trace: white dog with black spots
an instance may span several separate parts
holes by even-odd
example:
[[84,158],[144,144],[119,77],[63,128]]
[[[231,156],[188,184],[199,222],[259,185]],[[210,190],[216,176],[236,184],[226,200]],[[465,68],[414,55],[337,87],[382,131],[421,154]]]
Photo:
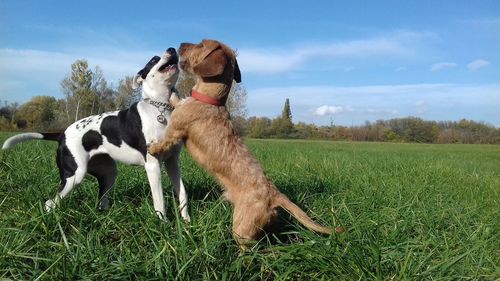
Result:
[[165,162],[167,171],[179,200],[181,215],[185,221],[190,221],[187,205],[187,196],[183,182],[180,175],[179,156],[182,144],[159,156],[154,156],[148,153],[147,145],[153,142],[158,142],[164,135],[173,108],[169,101],[179,74],[177,51],[173,48],[169,48],[162,57],[154,56],[135,77],[133,82],[135,88],[142,84],[142,100],[134,104],[129,108],[124,110],[104,113],[84,118],[72,124],[62,133],[24,133],[16,135],[6,140],[2,148],[7,149],[20,142],[34,139],[57,140],[59,144],[57,151],[56,161],[59,169],[61,182],[59,191],[55,199],[46,200],[45,207],[49,211],[56,207],[58,201],[67,196],[73,188],[83,180],[84,176],[88,173],[97,178],[99,185],[99,197],[98,210],[107,210],[110,205],[108,194],[114,184],[117,175],[116,160],[131,165],[143,165],[146,171],[152,195],[155,210],[161,218],[165,219],[165,208],[161,178],[161,163]]

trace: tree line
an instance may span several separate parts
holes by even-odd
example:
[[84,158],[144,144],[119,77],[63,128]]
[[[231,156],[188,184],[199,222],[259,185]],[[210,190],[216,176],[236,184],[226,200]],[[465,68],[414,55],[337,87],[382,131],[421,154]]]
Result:
[[[293,123],[290,100],[286,99],[281,114],[274,118],[262,117],[247,117],[248,113],[246,106],[247,92],[243,85],[235,84],[230,94],[226,105],[230,113],[235,130],[242,136],[253,138],[284,138],[356,141],[399,142],[437,143],[461,143],[496,144],[500,143],[500,129],[484,123],[464,119],[457,121],[429,121],[416,117],[397,118],[388,120],[380,120],[356,126],[341,126],[335,125],[319,126],[302,122]],[[23,130],[52,131],[64,130],[70,124],[84,117],[109,111],[120,110],[128,107],[141,98],[141,91],[132,89],[132,82],[133,76],[126,76],[118,82],[116,87],[108,83],[99,67],[90,70],[87,60],[77,60],[71,66],[71,73],[60,82],[61,87],[64,97],[60,99],[49,96],[35,96],[29,101],[22,104],[3,102],[0,106],[0,131]],[[176,88],[181,97],[189,96],[195,81],[193,77],[181,77]]]
[[[87,61],[82,59],[71,64],[71,73],[60,82],[63,98],[57,99],[52,96],[34,96],[29,101],[22,104],[3,102],[0,106],[0,131],[26,130],[49,131],[58,131],[63,130],[72,123],[84,117],[110,111],[125,109],[141,99],[141,90],[132,88],[133,76],[126,76],[118,82],[116,87],[107,82],[99,66],[91,69]],[[246,114],[246,91],[243,86],[238,85],[233,88],[226,104],[235,118]],[[192,77],[181,77],[176,87],[178,94],[182,97],[189,96],[196,79]]]
[[345,141],[403,142],[422,143],[452,143],[475,144],[500,144],[500,128],[480,122],[464,119],[457,121],[429,121],[416,117],[395,118],[388,120],[380,120],[373,122],[366,121],[364,125],[352,126],[340,126],[336,125],[320,126],[300,122],[295,125],[292,121],[289,101],[287,98],[281,115],[273,119],[265,117],[251,117],[246,120],[241,134],[253,138],[281,138],[314,139]]
[[20,105],[16,103],[8,103],[6,100],[1,108],[0,106],[0,130],[21,130],[25,129],[50,131],[63,129],[75,121],[87,116],[104,112],[122,109],[128,106],[138,99],[140,93],[131,87],[132,76],[127,76],[120,80],[116,88],[109,84],[105,78],[101,69],[97,65],[94,69],[90,69],[87,60],[76,60],[71,66],[71,74],[63,79],[60,84],[64,98],[58,99],[51,96],[35,96],[29,101]]

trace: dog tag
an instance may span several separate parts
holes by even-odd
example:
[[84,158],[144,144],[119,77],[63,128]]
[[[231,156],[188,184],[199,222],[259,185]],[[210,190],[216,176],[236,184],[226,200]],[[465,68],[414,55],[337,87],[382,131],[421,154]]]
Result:
[[157,121],[162,124],[166,124],[167,122],[166,118],[164,117],[166,116],[160,115],[157,116]]

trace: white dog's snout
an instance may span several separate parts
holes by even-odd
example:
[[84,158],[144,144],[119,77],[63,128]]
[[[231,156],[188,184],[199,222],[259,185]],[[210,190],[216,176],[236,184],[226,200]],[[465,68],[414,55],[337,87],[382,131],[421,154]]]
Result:
[[167,49],[164,53],[163,57],[167,59],[169,59],[176,54],[174,53],[173,53],[168,50]]

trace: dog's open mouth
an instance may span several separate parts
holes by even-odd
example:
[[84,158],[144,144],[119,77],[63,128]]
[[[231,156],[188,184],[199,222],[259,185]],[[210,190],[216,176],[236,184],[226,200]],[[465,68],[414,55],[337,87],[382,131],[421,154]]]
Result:
[[165,73],[171,71],[177,71],[177,63],[173,64],[166,62],[168,63],[166,63],[159,67],[158,71],[162,73]]
[[169,58],[165,64],[161,65],[158,69],[159,72],[164,73],[172,71],[173,72],[177,71],[177,66],[179,59],[177,53],[174,48],[169,48],[167,51],[167,55],[169,55]]

